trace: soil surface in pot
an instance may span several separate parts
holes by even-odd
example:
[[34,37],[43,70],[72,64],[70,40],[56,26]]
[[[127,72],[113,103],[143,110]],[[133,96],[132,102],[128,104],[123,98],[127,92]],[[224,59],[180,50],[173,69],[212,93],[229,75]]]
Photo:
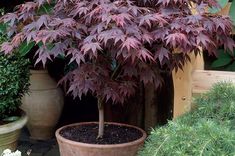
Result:
[[63,129],[60,131],[60,135],[67,139],[78,142],[93,144],[117,144],[130,142],[138,139],[142,137],[143,136],[142,132],[137,129],[130,127],[121,126],[119,125],[105,124],[104,133],[104,134],[103,138],[101,138],[97,139],[98,129],[98,124],[93,123],[91,124],[83,125],[67,127]]
[[0,126],[10,123],[9,121],[4,121],[0,120]]

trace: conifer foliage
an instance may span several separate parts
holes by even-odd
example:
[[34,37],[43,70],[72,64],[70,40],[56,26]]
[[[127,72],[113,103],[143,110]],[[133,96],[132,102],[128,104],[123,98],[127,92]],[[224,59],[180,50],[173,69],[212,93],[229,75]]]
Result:
[[170,122],[166,125],[162,127],[158,127],[152,130],[149,137],[146,142],[144,148],[139,152],[138,156],[181,156],[185,155],[196,156],[220,156],[224,155],[229,156],[234,156],[235,152],[235,85],[231,82],[220,82],[213,85],[211,89],[208,92],[196,97],[194,102],[196,106],[194,110],[181,116],[175,120]]
[[[9,25],[9,35],[12,35],[12,40],[2,44],[1,51],[7,53],[11,53],[13,49],[18,48],[22,42],[33,43],[39,45],[36,55],[38,59],[36,63],[41,62],[45,65],[46,62],[58,56],[65,56],[73,63],[77,63],[77,68],[67,74],[62,81],[67,81],[70,85],[68,92],[80,97],[84,94],[90,92],[103,101],[109,100],[119,103],[123,103],[126,97],[134,94],[137,81],[141,81],[145,84],[153,84],[157,89],[163,80],[160,75],[162,69],[169,71],[176,69],[182,68],[185,62],[190,60],[188,55],[193,52],[197,55],[201,48],[207,50],[210,54],[214,54],[217,47],[222,45],[227,49],[232,50],[235,46],[233,40],[229,37],[232,27],[229,18],[206,13],[206,8],[211,7],[219,7],[215,0],[106,0],[36,0],[18,6],[14,13],[9,13],[0,19]],[[38,13],[39,9],[48,3],[55,3],[53,10],[50,14],[46,13],[42,14]],[[192,9],[197,11],[196,15],[192,13]],[[173,52],[177,49],[177,53]]]

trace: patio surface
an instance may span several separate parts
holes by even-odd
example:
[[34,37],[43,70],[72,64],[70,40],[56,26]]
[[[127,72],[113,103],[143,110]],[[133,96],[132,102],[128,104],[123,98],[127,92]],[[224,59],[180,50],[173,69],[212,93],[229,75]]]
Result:
[[[45,141],[41,141],[35,140],[30,139],[29,134],[26,128],[25,127],[22,131],[20,139],[18,143],[18,148],[16,148],[22,152],[22,156],[59,156],[59,149],[55,138],[53,138],[49,140]],[[28,154],[26,153],[30,153],[30,155]]]

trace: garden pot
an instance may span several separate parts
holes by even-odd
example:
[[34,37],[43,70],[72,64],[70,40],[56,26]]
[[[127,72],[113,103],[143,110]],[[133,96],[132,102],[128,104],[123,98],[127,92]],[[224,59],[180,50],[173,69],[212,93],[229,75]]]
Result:
[[27,114],[29,118],[29,120],[27,124],[27,128],[28,128],[32,139],[41,140],[46,140],[51,138],[54,136],[55,128],[61,115],[64,103],[64,97],[63,93],[60,88],[58,88],[57,84],[49,75],[47,71],[48,70],[31,70],[30,83],[29,94],[24,96],[22,99],[22,108]]
[[0,126],[0,154],[6,149],[16,150],[17,145],[17,141],[20,135],[20,132],[23,127],[26,123],[28,119],[25,113],[22,110],[22,116],[17,120],[13,122],[3,125]]
[[126,125],[127,124],[111,123],[107,123],[105,124],[112,125],[117,125],[136,129],[142,133],[142,137],[136,140],[127,143],[115,144],[110,144],[106,145],[102,144],[91,144],[78,142],[66,139],[66,138],[61,135],[61,131],[69,127],[86,125],[91,124],[98,124],[95,122],[88,122],[84,123],[80,123],[68,125],[61,128],[56,131],[56,136],[59,146],[60,152],[60,156],[136,156],[137,152],[141,146],[142,146],[147,135],[146,134],[143,130],[134,126]]

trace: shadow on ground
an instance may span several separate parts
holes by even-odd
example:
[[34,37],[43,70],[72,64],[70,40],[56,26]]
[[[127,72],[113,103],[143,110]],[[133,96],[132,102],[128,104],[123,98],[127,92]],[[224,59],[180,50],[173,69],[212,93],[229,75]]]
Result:
[[59,156],[59,149],[55,138],[53,138],[49,140],[45,141],[41,141],[30,139],[29,133],[28,132],[26,128],[25,127],[22,131],[20,139],[18,144],[18,148],[16,148],[22,152],[22,156]]

